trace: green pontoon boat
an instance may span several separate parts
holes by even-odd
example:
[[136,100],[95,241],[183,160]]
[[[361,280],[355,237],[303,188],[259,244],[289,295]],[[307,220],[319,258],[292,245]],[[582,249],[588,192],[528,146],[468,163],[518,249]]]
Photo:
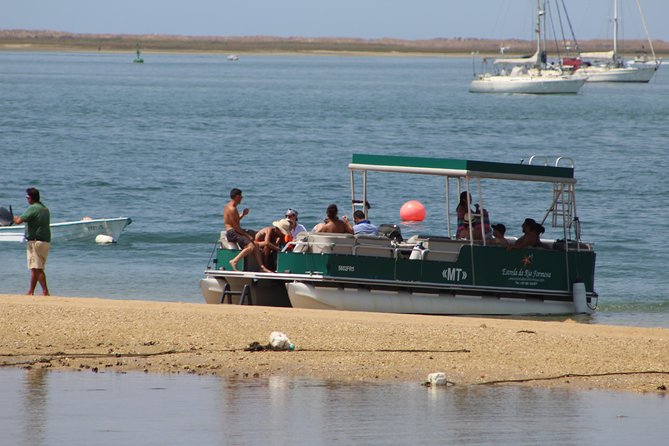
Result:
[[[593,244],[581,240],[579,217],[576,212],[574,165],[570,158],[533,157],[519,164],[450,159],[354,154],[349,165],[353,209],[367,210],[368,172],[388,172],[440,176],[445,178],[446,207],[457,203],[462,191],[477,198],[479,213],[470,218],[464,238],[456,238],[456,227],[447,211],[445,233],[437,236],[416,234],[405,240],[395,231],[384,231],[389,235],[373,236],[321,233],[301,233],[278,254],[276,274],[260,272],[247,260],[243,271],[232,271],[229,262],[238,252],[238,247],[230,245],[223,235],[200,284],[203,296],[208,303],[232,302],[305,308],[444,315],[540,315],[590,313],[596,309],[597,295],[594,289],[595,255]],[[484,219],[482,181],[487,184],[491,181],[539,182],[546,184],[547,195],[542,224],[557,226],[562,237],[551,240],[542,238],[539,247],[511,249],[491,244],[483,225],[475,226],[475,221]],[[512,245],[516,238],[507,238]]]

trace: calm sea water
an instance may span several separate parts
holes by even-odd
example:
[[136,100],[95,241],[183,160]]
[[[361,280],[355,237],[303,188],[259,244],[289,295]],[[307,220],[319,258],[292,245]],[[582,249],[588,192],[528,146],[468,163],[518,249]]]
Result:
[[[144,65],[131,64],[132,55],[0,52],[0,160],[1,172],[0,205],[23,211],[25,187],[38,186],[55,222],[93,217],[130,216],[133,220],[117,245],[53,244],[47,269],[51,291],[58,295],[202,302],[197,285],[222,225],[221,212],[231,187],[241,187],[251,212],[243,223],[252,229],[268,225],[290,207],[300,210],[300,221],[308,227],[318,222],[331,201],[345,209],[350,198],[347,165],[353,152],[513,161],[535,154],[570,156],[575,160],[579,179],[577,200],[585,238],[596,243],[598,254],[596,288],[601,297],[599,313],[585,322],[669,327],[669,303],[665,270],[669,257],[663,238],[667,228],[668,199],[669,83],[665,66],[650,85],[586,85],[580,95],[555,97],[473,95],[466,92],[472,71],[469,59],[370,57],[293,57],[245,56],[236,64],[214,55],[146,55]],[[0,370],[0,428],[11,444],[192,444],[289,444],[535,444],[632,444],[648,438],[647,444],[661,444],[665,437],[666,399],[650,396],[511,388],[461,388],[428,390],[415,384],[360,385],[284,379],[228,381],[215,378]],[[396,222],[402,202],[419,198],[429,210],[425,223],[402,227],[403,233],[445,233],[443,184],[434,178],[370,175],[373,222]],[[515,236],[524,217],[538,218],[548,205],[546,191],[530,185],[486,185],[486,206],[495,222],[504,222]],[[0,293],[23,293],[27,284],[23,244],[0,244]]]
[[[600,295],[600,312],[587,322],[669,327],[669,305],[666,269],[669,256],[664,238],[669,214],[668,148],[669,136],[669,76],[665,65],[649,85],[587,84],[579,95],[558,97],[479,95],[467,93],[472,60],[428,57],[245,56],[234,64],[217,55],[147,55],[143,65],[129,63],[134,55],[0,52],[0,157],[2,169],[1,206],[12,205],[18,213],[25,208],[24,191],[27,186],[38,186],[55,222],[91,217],[130,216],[133,220],[117,245],[53,244],[47,270],[51,291],[58,295],[202,302],[197,285],[222,225],[221,211],[231,187],[241,187],[251,212],[243,224],[256,229],[270,224],[289,207],[300,210],[300,221],[309,228],[320,220],[328,203],[337,202],[346,214],[350,193],[347,165],[353,153],[412,155],[517,162],[534,154],[569,156],[576,162],[578,205],[585,239],[595,242],[598,254],[596,289]],[[377,223],[399,222],[398,211],[404,200],[419,199],[429,209],[423,224],[403,227],[404,234],[419,233],[445,234],[443,184],[439,179],[405,176],[371,175],[371,219]],[[503,222],[511,235],[518,235],[524,217],[540,218],[549,204],[548,192],[533,185],[486,185],[486,204],[494,222]],[[27,282],[23,245],[3,243],[0,247],[0,293],[25,293]]]
[[669,410],[669,400],[659,395],[618,394],[592,391],[580,392],[513,387],[449,388],[425,388],[416,383],[373,384],[328,382],[315,380],[292,380],[279,377],[234,381],[211,377],[128,374],[59,373],[43,370],[0,370],[0,423],[4,445],[117,445],[121,444],[166,445],[196,444],[201,445],[435,445],[439,444],[520,446],[525,445],[658,445],[667,443],[666,415]]

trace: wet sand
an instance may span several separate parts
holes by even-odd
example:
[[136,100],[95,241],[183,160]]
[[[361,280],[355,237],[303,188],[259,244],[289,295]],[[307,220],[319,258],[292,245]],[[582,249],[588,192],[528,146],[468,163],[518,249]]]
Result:
[[[424,382],[430,372],[445,372],[449,381],[459,386],[514,384],[564,388],[646,392],[665,392],[669,384],[669,329],[609,326],[578,323],[570,319],[554,322],[518,319],[453,317],[308,310],[299,309],[104,299],[0,295],[0,365],[5,366],[105,372],[144,371],[150,373],[187,373],[228,377],[262,377],[277,375],[339,380]],[[265,346],[272,331],[284,332],[296,346],[296,351],[244,351],[254,340]]]

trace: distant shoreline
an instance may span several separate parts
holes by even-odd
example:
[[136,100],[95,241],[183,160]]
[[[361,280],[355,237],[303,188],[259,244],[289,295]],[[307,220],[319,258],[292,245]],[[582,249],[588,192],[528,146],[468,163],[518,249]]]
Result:
[[[275,37],[267,36],[196,36],[84,34],[79,34],[55,31],[0,30],[0,51],[61,51],[115,53],[133,53],[138,45],[144,53],[174,53],[271,54],[340,55],[368,55],[469,57],[472,53],[484,56],[499,55],[501,46],[509,49],[504,53],[509,56],[526,55],[534,53],[534,42],[516,39],[498,39],[444,38],[425,40],[334,38]],[[618,43],[626,55],[640,54],[646,50],[647,42],[640,40],[625,40]],[[610,40],[588,40],[578,42],[581,51],[604,51],[610,49]],[[653,41],[657,56],[669,56],[669,42]]]

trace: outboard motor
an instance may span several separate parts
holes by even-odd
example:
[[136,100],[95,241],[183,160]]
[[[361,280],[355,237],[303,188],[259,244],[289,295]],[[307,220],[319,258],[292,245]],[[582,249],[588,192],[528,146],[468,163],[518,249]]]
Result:
[[398,242],[402,242],[403,240],[401,233],[400,227],[395,224],[381,224],[378,229],[380,235],[387,237],[392,240],[394,240]]
[[10,206],[8,211],[5,207],[0,207],[0,226],[9,226],[13,225],[13,212],[11,206]]

